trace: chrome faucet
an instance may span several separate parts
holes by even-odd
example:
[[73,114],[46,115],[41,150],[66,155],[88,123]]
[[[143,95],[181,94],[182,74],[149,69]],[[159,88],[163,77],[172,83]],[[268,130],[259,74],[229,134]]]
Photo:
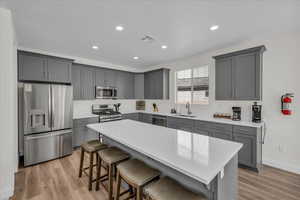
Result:
[[192,114],[191,110],[191,106],[189,102],[186,103],[187,114],[190,115]]

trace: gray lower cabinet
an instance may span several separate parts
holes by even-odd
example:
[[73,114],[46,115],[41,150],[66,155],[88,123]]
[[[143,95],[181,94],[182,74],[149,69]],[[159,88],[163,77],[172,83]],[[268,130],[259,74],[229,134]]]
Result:
[[209,136],[221,139],[228,140],[232,140],[232,132],[226,132],[225,130],[225,132],[221,130],[214,129],[210,129]]
[[209,128],[209,136],[218,138],[228,140],[232,140],[232,134],[233,126],[228,124],[214,123],[210,123]]
[[152,114],[144,113],[139,113],[139,121],[146,123],[152,124]]
[[72,77],[71,70],[73,61],[69,59],[60,58],[49,56],[37,54],[29,52],[22,51],[18,51],[18,79],[21,81],[32,81],[43,82],[60,83],[64,83],[71,84],[71,75]]
[[243,144],[243,146],[239,153],[239,164],[241,164],[255,169],[260,170],[262,165],[262,131],[260,128],[248,127],[238,126],[234,126],[233,129],[233,141],[239,142]]
[[197,120],[195,120],[194,125],[194,133],[197,133],[203,135],[209,136],[210,126],[211,123]]
[[178,118],[174,117],[167,117],[167,127],[181,130],[191,132],[195,131],[194,130],[194,120]]
[[169,99],[169,69],[163,69],[165,68],[156,70],[152,71],[146,72],[144,74],[144,98],[147,99]]
[[122,118],[124,119],[128,119],[132,120],[139,121],[139,113],[131,113],[127,114],[122,114]]
[[96,123],[100,122],[98,117],[93,117],[95,118],[74,119],[73,122],[73,147],[78,147],[85,142],[91,140],[97,139],[99,138],[98,133],[95,132],[91,130],[86,127],[87,124]]
[[[182,130],[199,134],[217,138],[226,140],[235,141],[243,144],[243,146],[239,153],[239,164],[250,168],[259,171],[262,166],[262,128],[258,128],[219,123],[197,120],[189,119],[185,119],[177,117],[171,117],[167,116],[167,127],[175,129]],[[140,115],[143,114],[145,113],[139,113]],[[142,121],[141,119],[138,121]]]
[[262,61],[263,53],[265,50],[265,46],[260,46],[252,48],[217,56],[215,56],[215,84],[215,96],[216,100],[260,100],[262,95]]

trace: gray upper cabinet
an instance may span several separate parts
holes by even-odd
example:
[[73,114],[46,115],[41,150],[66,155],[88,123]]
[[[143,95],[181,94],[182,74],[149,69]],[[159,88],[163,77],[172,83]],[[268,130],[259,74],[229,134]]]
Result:
[[46,82],[63,83],[67,83],[67,84],[71,83],[71,66],[73,61],[69,59],[66,59],[37,54],[29,52],[18,51],[18,69],[19,77],[18,75],[20,81],[29,81]]
[[81,67],[78,65],[73,65],[72,68],[72,77],[73,93],[73,99],[76,100],[80,100],[81,98],[81,88],[80,75],[81,75],[80,71]]
[[53,58],[48,58],[47,61],[47,68],[48,74],[47,72],[48,80],[52,82],[67,83],[71,83],[71,69],[72,63],[63,59]]
[[116,77],[116,81],[117,93],[118,91],[117,97],[120,99],[134,99],[134,74],[129,72],[121,71],[116,71],[115,73]]
[[134,74],[134,98],[137,99],[144,99],[144,74],[142,73],[136,73],[138,74]]
[[250,54],[245,54],[237,56],[235,58],[234,71],[233,69],[235,82],[234,95],[235,99],[242,100],[258,100],[260,99],[261,87],[261,80],[260,75],[261,77],[261,71],[259,53],[248,53]]
[[144,98],[147,99],[169,99],[169,69],[160,69],[156,70],[147,72],[144,73]]
[[103,68],[95,68],[95,72],[96,80],[95,78],[96,84],[96,86],[106,86],[105,75],[105,71],[107,70]]
[[104,86],[111,87],[116,87],[116,80],[118,75],[118,71],[110,69],[105,69],[104,72]]
[[231,58],[226,58],[222,59],[216,60],[216,76],[215,74],[216,85],[215,92],[216,90],[215,96],[216,94],[216,100],[231,100],[233,96],[232,85],[232,71],[233,59]]
[[81,93],[81,99],[89,100],[91,99],[95,99],[95,77],[94,68],[90,67],[82,67],[80,73],[81,73],[80,75]]
[[79,64],[73,64],[72,69],[72,78],[73,92],[73,96],[74,100],[88,100],[95,99],[95,71],[93,67],[83,65]]
[[265,46],[260,46],[252,48],[235,52],[214,57],[216,60],[216,66],[215,73],[216,87],[215,94],[216,100],[261,100],[262,92],[262,57],[265,50]]
[[47,79],[47,65],[46,67],[47,62],[46,58],[43,56],[25,52],[18,52],[18,62],[19,76],[19,80],[26,81],[30,81],[34,80],[39,81],[43,81]]

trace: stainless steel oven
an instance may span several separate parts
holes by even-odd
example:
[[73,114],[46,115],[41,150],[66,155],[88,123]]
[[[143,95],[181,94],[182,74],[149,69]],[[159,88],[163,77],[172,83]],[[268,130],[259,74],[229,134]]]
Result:
[[95,98],[98,99],[116,99],[117,97],[117,88],[115,87],[108,87],[96,86],[95,89],[95,94],[96,94]]

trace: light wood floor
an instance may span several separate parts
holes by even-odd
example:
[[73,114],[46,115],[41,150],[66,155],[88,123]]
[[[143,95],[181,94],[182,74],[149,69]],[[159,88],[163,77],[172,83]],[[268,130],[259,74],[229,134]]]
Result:
[[[16,175],[15,192],[14,196],[10,199],[17,200],[36,200],[40,199],[47,200],[107,200],[107,194],[102,187],[98,192],[94,191],[89,192],[87,188],[87,179],[84,175],[80,180],[78,177],[79,155],[80,152],[77,150],[70,156],[57,160],[51,161],[38,165],[21,169]],[[239,169],[239,200],[300,200],[300,175],[298,175],[280,170],[265,166],[263,170],[260,174],[244,169]]]

